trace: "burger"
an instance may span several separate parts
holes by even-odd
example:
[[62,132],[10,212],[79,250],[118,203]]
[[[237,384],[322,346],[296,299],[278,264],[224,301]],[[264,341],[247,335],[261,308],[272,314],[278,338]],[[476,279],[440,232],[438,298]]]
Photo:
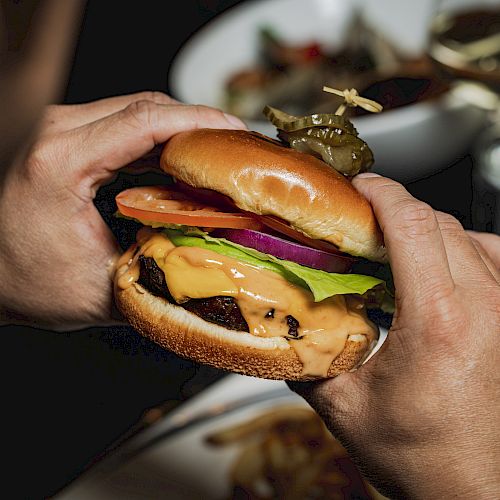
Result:
[[116,200],[119,215],[142,223],[134,243],[122,256],[117,264],[114,279],[115,300],[118,308],[138,332],[181,357],[229,371],[262,378],[303,381],[330,377],[355,369],[365,360],[377,342],[379,328],[368,318],[367,309],[385,286],[378,277],[352,272],[358,261],[385,262],[386,254],[381,233],[369,203],[352,185],[350,180],[316,156],[296,150],[256,132],[237,130],[198,129],[176,134],[163,147],[159,165],[165,176],[165,185],[132,188],[119,193]]

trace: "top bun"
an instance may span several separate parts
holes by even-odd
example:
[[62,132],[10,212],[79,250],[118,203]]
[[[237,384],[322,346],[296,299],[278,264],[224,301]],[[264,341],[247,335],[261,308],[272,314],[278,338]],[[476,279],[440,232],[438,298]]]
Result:
[[311,238],[323,240],[335,244],[342,252],[380,262],[387,260],[381,233],[370,205],[366,199],[354,188],[349,180],[316,157],[284,146],[274,140],[259,133],[239,130],[198,129],[179,133],[168,141],[162,153],[160,164],[163,170],[177,179],[194,187],[214,190],[227,196],[242,210],[261,215],[273,215],[285,220],[295,229]]

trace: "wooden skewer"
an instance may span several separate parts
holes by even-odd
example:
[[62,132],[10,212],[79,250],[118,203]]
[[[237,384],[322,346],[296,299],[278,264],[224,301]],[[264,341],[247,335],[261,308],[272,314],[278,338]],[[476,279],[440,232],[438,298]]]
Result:
[[373,100],[360,96],[355,88],[341,90],[335,89],[324,85],[323,91],[337,95],[344,98],[344,101],[335,112],[336,115],[342,115],[348,107],[354,107],[359,106],[370,112],[377,113],[381,112],[383,110],[383,106],[379,103]]

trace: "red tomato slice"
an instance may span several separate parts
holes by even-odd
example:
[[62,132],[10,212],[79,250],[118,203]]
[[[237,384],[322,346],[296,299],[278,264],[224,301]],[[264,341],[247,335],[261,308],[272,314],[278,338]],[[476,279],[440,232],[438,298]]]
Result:
[[145,221],[204,227],[260,230],[263,225],[253,216],[244,212],[224,212],[217,208],[197,201],[174,189],[160,186],[149,186],[147,187],[136,187],[125,190],[116,196],[115,200],[120,213],[126,216]]
[[288,223],[274,216],[256,216],[263,224],[276,231],[287,236],[292,239],[300,242],[310,247],[330,253],[351,257],[341,251],[334,245],[325,241],[310,238],[302,233],[293,229]]

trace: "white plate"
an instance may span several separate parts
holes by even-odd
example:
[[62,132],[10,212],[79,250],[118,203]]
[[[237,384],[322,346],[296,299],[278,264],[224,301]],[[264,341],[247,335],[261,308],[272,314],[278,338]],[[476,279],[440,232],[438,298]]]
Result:
[[[433,11],[433,0],[408,1],[394,0],[259,0],[241,3],[218,16],[191,37],[174,59],[169,71],[169,85],[173,95],[184,102],[222,107],[224,83],[236,70],[252,64],[256,59],[258,29],[264,25],[272,26],[290,43],[317,40],[326,47],[338,45],[344,37],[356,4],[362,5],[364,14],[371,24],[381,30],[386,38],[397,44],[399,49],[410,55],[421,54],[425,47],[428,23]],[[431,102],[419,103],[369,116],[357,117],[353,121],[361,136],[370,146],[374,153],[376,162],[373,170],[404,182],[418,179],[450,165],[464,154],[486,122],[486,112],[469,104],[452,93]],[[274,137],[276,131],[266,120],[247,121],[248,127]]]
[[[57,500],[115,500],[131,500],[165,498],[172,500],[188,500],[198,498],[209,500],[229,498],[229,469],[236,456],[234,449],[216,448],[207,445],[204,440],[211,431],[235,423],[242,418],[250,418],[260,410],[287,401],[303,405],[302,400],[287,389],[284,382],[265,380],[231,374],[203,392],[158,424],[127,444],[127,449],[120,454],[127,455],[129,451],[142,450],[135,457],[123,462],[121,457],[111,461],[117,464],[103,464],[78,480],[59,495]],[[226,404],[242,399],[246,399],[275,390],[284,391],[285,396],[246,406],[235,412],[227,412]],[[149,444],[164,433],[168,433],[172,426],[180,429],[154,445]],[[204,415],[200,424],[184,427],[197,414]],[[207,412],[216,416],[207,417]]]
[[[234,374],[230,374],[173,411],[161,420],[127,442],[56,496],[57,500],[115,500],[132,500],[164,498],[171,500],[190,500],[196,498],[215,500],[228,497],[230,490],[230,469],[241,450],[237,447],[214,447],[206,444],[206,437],[212,433],[249,420],[265,411],[287,405],[310,408],[303,399],[289,390],[285,382],[261,379]],[[387,331],[381,328],[381,335],[373,354],[377,351],[387,337]]]

